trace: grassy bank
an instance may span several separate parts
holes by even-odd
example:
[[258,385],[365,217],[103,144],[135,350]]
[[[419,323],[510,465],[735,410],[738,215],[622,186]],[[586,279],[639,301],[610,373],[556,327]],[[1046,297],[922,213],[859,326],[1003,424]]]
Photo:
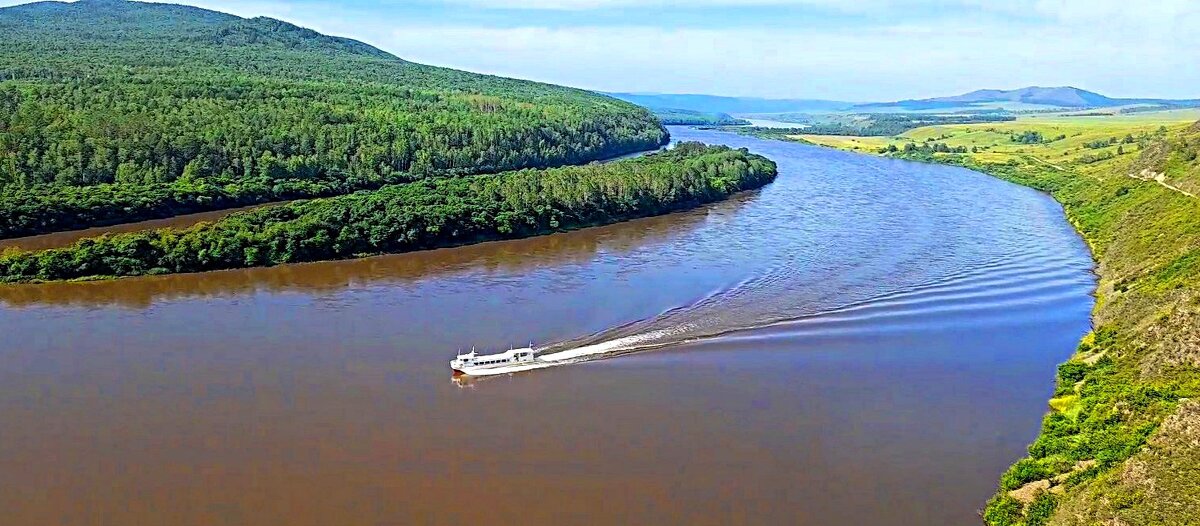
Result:
[[1094,251],[1100,277],[1093,331],[1080,343],[1076,356],[1059,367],[1053,396],[1040,433],[1021,458],[1001,477],[999,490],[982,511],[985,522],[995,525],[1174,524],[1200,524],[1200,400],[1194,399],[1200,392],[1200,199],[1194,197],[1200,189],[1200,124],[1193,124],[1195,112],[1168,112],[1130,116],[1090,117],[1043,116],[1004,123],[920,128],[895,137],[796,137],[807,142],[910,159],[960,165],[1048,192],[1064,206],[1067,216]]
[[744,151],[686,142],[669,151],[611,163],[540,170],[524,170],[471,178],[433,179],[337,197],[285,204],[232,215],[213,223],[203,223],[187,229],[138,232],[82,240],[69,247],[35,252],[10,252],[0,256],[0,281],[17,282],[83,279],[203,271],[355,257],[388,252],[399,252],[529,236],[671,212],[722,199],[739,191],[760,187],[775,179],[776,167],[770,160]]

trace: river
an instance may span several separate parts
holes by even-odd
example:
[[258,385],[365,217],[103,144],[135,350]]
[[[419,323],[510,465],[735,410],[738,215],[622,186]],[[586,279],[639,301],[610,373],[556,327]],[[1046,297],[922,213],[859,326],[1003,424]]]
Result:
[[765,128],[779,128],[783,129],[804,128],[809,126],[802,123],[789,122],[757,118],[749,118],[741,117],[750,123],[750,126]]
[[[779,180],[761,190],[689,212],[531,239],[349,261],[100,282],[0,287],[0,506],[12,524],[794,524],[973,524],[1003,471],[1036,435],[1055,371],[1088,328],[1094,282],[1089,254],[1051,198],[969,170],[885,159],[714,131],[671,128],[675,139],[729,144],[769,156],[779,164]],[[452,381],[447,363],[457,349],[506,347],[530,343],[557,348],[619,341],[660,347],[655,350],[482,381]]]
[[97,237],[107,234],[116,234],[139,231],[172,228],[180,229],[190,227],[202,222],[213,222],[234,213],[277,204],[277,202],[265,205],[257,205],[228,209],[187,214],[166,218],[127,223],[17,238],[0,239],[0,252],[11,247],[31,251],[65,247],[70,245],[81,239]]

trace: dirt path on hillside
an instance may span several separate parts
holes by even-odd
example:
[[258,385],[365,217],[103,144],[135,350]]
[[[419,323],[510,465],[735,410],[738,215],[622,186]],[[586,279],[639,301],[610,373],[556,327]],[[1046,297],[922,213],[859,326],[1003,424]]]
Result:
[[1100,182],[1102,178],[1092,174],[1076,171],[1064,166],[1057,164],[1051,162],[1033,155],[1027,154],[1022,154],[1022,158],[1028,161],[1033,161],[1039,164],[1050,167],[1057,170],[1079,176],[1087,177]]
[[1026,155],[1026,159],[1031,159],[1039,163],[1053,168],[1062,171],[1071,171],[1066,168],[1060,165],[1055,164],[1035,156],[1031,155]]
[[1170,184],[1166,180],[1166,174],[1155,172],[1149,169],[1145,169],[1139,174],[1128,173],[1129,177],[1143,181],[1153,181],[1165,188],[1172,191],[1177,192],[1191,198],[1198,198],[1195,194]]

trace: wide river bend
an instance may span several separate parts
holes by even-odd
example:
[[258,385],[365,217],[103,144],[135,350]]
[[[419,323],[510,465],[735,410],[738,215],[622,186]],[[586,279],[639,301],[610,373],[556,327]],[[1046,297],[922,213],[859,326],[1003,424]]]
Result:
[[[320,525],[345,524],[972,524],[1001,473],[1034,437],[1059,364],[1088,328],[1094,283],[1088,251],[1048,196],[968,170],[885,159],[719,132],[673,127],[674,138],[750,148],[778,162],[781,176],[766,188],[690,212],[532,239],[350,261],[104,282],[0,287],[0,507],[12,524]],[[560,348],[591,344],[660,346],[652,351],[474,382],[452,382],[446,362],[460,348],[524,345],[531,341]]]

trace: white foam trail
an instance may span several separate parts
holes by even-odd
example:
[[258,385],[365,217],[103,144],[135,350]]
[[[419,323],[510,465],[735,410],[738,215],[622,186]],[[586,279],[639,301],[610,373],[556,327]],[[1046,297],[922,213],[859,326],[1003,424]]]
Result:
[[[780,265],[744,279],[730,287],[714,290],[690,304],[670,309],[654,317],[620,326],[570,342],[563,342],[541,347],[535,361],[486,369],[472,375],[485,376],[514,373],[596,360],[750,330],[778,326],[810,327],[843,324],[854,321],[896,319],[913,316],[930,316],[986,307],[1019,307],[1030,302],[1056,299],[1076,284],[1078,269],[1070,268],[1062,258],[1022,255],[995,258],[930,279],[843,304],[816,298],[817,307],[806,301],[797,301],[790,304],[768,301],[797,290],[802,284],[793,277],[794,266]],[[726,312],[749,313],[751,323],[739,324],[737,318],[728,319],[722,314]],[[761,303],[775,311],[763,311],[757,303]],[[667,328],[648,330],[657,325]]]
[[657,346],[653,342],[662,338],[666,338],[689,330],[693,326],[686,325],[672,328],[652,331],[646,333],[614,339],[596,344],[588,345],[538,356],[535,362],[515,364],[510,366],[491,367],[473,372],[470,376],[479,377],[516,373],[557,366],[572,364],[602,357],[616,353],[630,352],[635,350]]
[[547,362],[573,362],[585,358],[611,354],[617,352],[634,350],[646,346],[650,342],[685,332],[693,327],[686,325],[677,327],[657,330],[607,341],[596,344],[582,346],[571,349],[543,355],[538,358]]

